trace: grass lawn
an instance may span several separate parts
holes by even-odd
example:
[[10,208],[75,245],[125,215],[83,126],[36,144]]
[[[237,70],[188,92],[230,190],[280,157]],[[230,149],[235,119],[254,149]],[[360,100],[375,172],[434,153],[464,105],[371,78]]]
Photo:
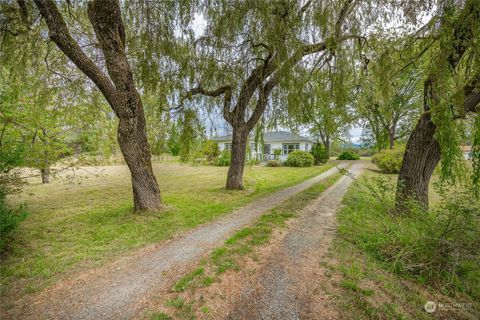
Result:
[[167,212],[132,214],[132,198],[129,174],[127,166],[113,166],[85,168],[77,172],[77,178],[70,183],[56,179],[51,184],[45,185],[31,183],[24,188],[21,194],[11,199],[13,203],[27,203],[30,213],[17,233],[13,247],[1,261],[1,294],[12,297],[41,290],[68,272],[80,270],[97,265],[117,255],[139,247],[166,239],[178,233],[212,220],[260,197],[300,182],[327,170],[334,165],[328,164],[320,167],[300,168],[272,168],[256,166],[245,168],[245,191],[228,191],[224,189],[227,168],[208,166],[193,167],[176,163],[155,163],[154,168],[162,193],[163,200],[168,207]]

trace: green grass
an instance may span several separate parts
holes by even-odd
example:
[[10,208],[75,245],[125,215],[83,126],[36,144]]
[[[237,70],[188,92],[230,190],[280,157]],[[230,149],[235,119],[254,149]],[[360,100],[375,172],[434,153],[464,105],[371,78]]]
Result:
[[[198,268],[187,274],[180,279],[173,285],[172,290],[175,294],[173,298],[169,299],[165,305],[173,310],[175,318],[182,319],[194,319],[195,309],[205,314],[210,314],[210,309],[206,304],[202,294],[198,300],[193,300],[187,303],[181,293],[187,290],[193,293],[197,288],[208,286],[215,281],[220,281],[219,276],[227,270],[233,270],[238,271],[245,256],[250,255],[255,261],[255,248],[269,242],[272,233],[275,228],[282,228],[286,226],[286,221],[299,213],[312,200],[318,197],[321,193],[340,179],[344,175],[337,173],[295,195],[291,198],[281,203],[276,207],[260,217],[251,225],[240,230],[226,240],[224,245],[213,250],[208,259],[202,259],[199,263]],[[160,315],[170,317],[164,313],[151,313],[147,310],[146,313],[153,320]]]
[[[326,189],[334,184],[342,175],[337,173],[301,192],[295,195],[290,199],[283,202],[266,214],[262,215],[255,223],[238,231],[228,239],[226,240],[224,245],[213,250],[208,260],[200,263],[201,267],[188,274],[183,277],[173,286],[172,291],[177,292],[183,291],[189,288],[195,289],[195,288],[208,285],[204,280],[210,278],[212,283],[215,277],[228,270],[233,270],[238,271],[240,268],[241,261],[245,255],[250,254],[253,258],[255,254],[255,247],[269,242],[273,229],[285,227],[286,221],[297,214],[312,200],[316,198]],[[205,272],[205,267],[215,272],[209,276]]]
[[217,218],[258,198],[305,180],[329,169],[333,165],[305,168],[286,168],[246,167],[244,180],[246,189],[242,191],[228,191],[224,189],[227,168],[204,166],[193,167],[176,163],[156,163],[154,168],[162,193],[162,198],[167,207],[167,212],[132,214],[131,184],[128,169],[121,165],[96,168],[84,168],[76,173],[78,178],[71,183],[56,180],[47,186],[31,180],[20,195],[9,200],[14,203],[28,203],[30,216],[22,223],[11,251],[1,261],[1,294],[15,296],[40,290],[51,284],[66,273],[81,270],[103,263],[107,260],[133,249],[164,240],[176,234]]
[[[340,291],[336,293],[336,299],[344,316],[356,315],[356,319],[429,319],[433,318],[422,309],[427,299],[439,302],[462,302],[473,303],[472,311],[437,315],[446,318],[471,319],[480,316],[479,305],[472,302],[478,299],[479,285],[478,271],[474,271],[469,274],[461,274],[456,278],[443,273],[439,276],[436,271],[441,255],[435,251],[436,243],[433,239],[437,234],[436,226],[441,222],[438,211],[423,212],[421,217],[417,211],[410,214],[397,215],[390,210],[394,200],[390,183],[394,182],[395,176],[368,173],[359,180],[360,184],[353,184],[343,199],[344,207],[338,215],[338,233],[331,252],[336,261],[334,270],[342,275],[338,285]],[[383,176],[386,182],[378,188],[376,195],[372,195],[363,185],[368,179]],[[461,236],[466,241],[468,236],[464,231]],[[451,284],[450,279],[458,281]]]

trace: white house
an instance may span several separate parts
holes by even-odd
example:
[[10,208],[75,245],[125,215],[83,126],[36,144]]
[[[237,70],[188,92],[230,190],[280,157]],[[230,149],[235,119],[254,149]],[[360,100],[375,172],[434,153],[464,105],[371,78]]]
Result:
[[[268,132],[264,134],[263,141],[263,145],[258,144],[258,150],[255,146],[254,140],[252,134],[250,137],[250,153],[253,158],[265,161],[275,159],[275,150],[279,150],[276,154],[280,153],[277,160],[285,161],[289,153],[296,150],[310,151],[315,142],[309,138],[285,131],[278,131],[276,132]],[[230,134],[225,136],[211,138],[218,143],[220,152],[226,149],[231,150],[232,137]]]

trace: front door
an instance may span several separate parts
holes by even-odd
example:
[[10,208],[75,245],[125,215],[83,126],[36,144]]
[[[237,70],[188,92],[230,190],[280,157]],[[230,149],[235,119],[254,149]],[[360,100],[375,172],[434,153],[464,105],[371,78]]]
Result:
[[271,145],[269,144],[265,144],[264,147],[264,160],[269,160],[270,156],[271,149]]

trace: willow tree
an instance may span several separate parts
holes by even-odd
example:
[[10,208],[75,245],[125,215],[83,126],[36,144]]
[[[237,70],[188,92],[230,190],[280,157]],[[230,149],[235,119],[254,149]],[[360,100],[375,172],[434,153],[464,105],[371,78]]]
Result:
[[399,67],[404,63],[401,53],[402,35],[395,41],[384,39],[369,39],[369,51],[364,52],[364,66],[359,84],[359,93],[357,97],[357,112],[366,122],[374,137],[375,143],[379,151],[387,146],[392,150],[397,139],[404,137],[411,132],[413,124],[421,109],[421,74],[411,65],[399,71]]
[[196,41],[196,68],[197,85],[188,92],[188,96],[201,95],[211,97],[223,97],[222,108],[223,117],[232,127],[232,147],[231,164],[228,172],[226,185],[226,189],[243,189],[243,176],[248,136],[261,118],[267,106],[273,89],[290,77],[292,68],[306,60],[315,61],[325,59],[343,42],[359,38],[356,27],[354,11],[359,2],[351,0],[332,1],[327,4],[316,1],[233,1],[220,0],[208,2],[203,11],[208,23],[205,36]]
[[[467,0],[460,4],[447,1],[439,3],[439,18],[435,18],[421,31],[428,34],[415,34],[415,40],[427,39],[424,46],[415,57],[419,57],[427,51],[430,64],[424,84],[424,111],[408,140],[398,180],[396,199],[397,208],[404,209],[408,198],[418,202],[426,208],[428,207],[428,185],[434,169],[441,159],[441,175],[442,181],[453,183],[457,180],[463,159],[460,149],[460,140],[463,126],[461,120],[469,113],[476,114],[473,151],[473,184],[477,191],[480,185],[480,120],[478,114],[480,110],[480,49],[479,45],[480,33],[480,2],[473,0]],[[411,63],[416,63],[413,58]]]
[[327,158],[330,156],[330,148],[333,141],[348,136],[348,130],[353,119],[354,85],[352,71],[355,59],[352,59],[354,48],[337,48],[334,55],[329,58],[319,70],[313,70],[305,69],[306,75],[298,78],[305,78],[304,82],[294,83],[287,87],[288,112],[284,118],[283,124],[291,127],[302,125],[308,126],[313,137],[320,141],[323,145]]
[[71,34],[67,23],[61,11],[53,0],[35,0],[36,5],[47,25],[50,38],[58,47],[101,91],[119,120],[117,135],[120,148],[131,173],[134,203],[135,210],[157,210],[161,208],[160,190],[152,169],[150,147],[147,139],[146,122],[141,98],[135,84],[126,52],[126,34],[118,0],[95,0],[88,3],[87,10],[88,18],[95,34],[98,45],[104,58],[108,76],[104,71],[102,67],[86,54],[82,46],[90,39],[82,39],[82,34],[77,33],[75,39]]

